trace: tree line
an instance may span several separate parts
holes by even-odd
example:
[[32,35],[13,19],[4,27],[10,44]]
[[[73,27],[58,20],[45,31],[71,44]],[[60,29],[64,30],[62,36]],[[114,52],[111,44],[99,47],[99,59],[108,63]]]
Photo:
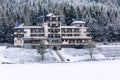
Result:
[[[79,3],[75,5],[71,4],[75,2],[76,1],[70,2],[63,2],[51,0],[0,0],[0,38],[0,42],[4,42],[13,43],[13,39],[14,35],[13,36],[14,31],[14,27],[17,26],[22,23],[25,23],[25,25],[41,25],[39,24],[43,21],[42,19],[44,14],[44,16],[48,13],[53,12],[53,13],[61,15],[62,24],[65,25],[71,25],[71,23],[75,20],[82,20],[86,22],[86,27],[88,27],[89,35],[93,37],[93,40],[100,42],[106,41],[111,42],[120,41],[120,19],[120,15],[119,0],[115,0],[113,0],[114,2],[115,3],[109,2],[111,3],[105,2],[103,3],[104,0],[90,0],[90,2],[86,4],[82,4],[82,2],[77,2]],[[80,0],[76,0],[78,1]],[[104,4],[105,3],[107,4]]]

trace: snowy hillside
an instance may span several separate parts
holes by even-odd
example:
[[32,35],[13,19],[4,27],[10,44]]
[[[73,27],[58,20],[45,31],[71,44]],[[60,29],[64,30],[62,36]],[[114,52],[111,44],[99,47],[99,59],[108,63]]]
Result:
[[[36,49],[32,49],[16,48],[6,48],[5,46],[1,46],[0,49],[0,55],[1,59],[0,57],[1,60],[0,61],[5,61],[3,60],[15,63],[52,63],[61,62],[61,60],[58,55],[57,55],[55,51],[48,49],[46,55],[45,53],[45,57],[44,61],[41,61],[41,56],[37,54],[37,50]],[[98,48],[94,49],[93,55],[93,59],[96,60],[116,60],[116,59],[120,60],[120,45],[97,45],[97,47]],[[62,48],[62,50],[58,50],[58,52],[63,59],[68,62],[73,62],[86,61],[91,59],[91,58],[88,51],[86,49],[82,49],[66,48]]]
[[[46,63],[46,62],[48,63],[61,62],[61,58],[60,60],[59,57],[55,51],[48,49],[46,55],[45,53],[45,57],[44,61],[41,61],[41,56],[37,54],[37,50],[36,49],[32,49],[16,48],[6,48],[5,46],[1,46],[0,48],[1,52],[0,50],[0,56],[15,63],[38,63],[42,62]],[[62,56],[66,63],[67,59],[68,61],[69,62],[75,62],[89,60],[91,59],[88,51],[84,49],[80,49],[68,48],[63,48],[62,50],[58,50],[58,52],[60,55],[61,56]],[[98,60],[105,60],[105,58],[99,51],[95,50],[94,49],[93,58],[93,59]]]
[[45,60],[43,61],[41,61],[41,55],[40,57],[37,53],[37,50],[35,49],[30,49],[16,48],[6,48],[3,46],[1,46],[0,48],[1,52],[0,50],[0,56],[7,59],[8,60],[12,61],[10,62],[19,63],[34,63],[32,62],[36,63],[39,62],[37,63],[42,62],[40,63],[45,62],[43,63],[50,62],[48,63],[52,62],[56,62],[56,61],[53,57],[53,55],[52,57],[50,53],[48,49],[47,52],[45,55]]

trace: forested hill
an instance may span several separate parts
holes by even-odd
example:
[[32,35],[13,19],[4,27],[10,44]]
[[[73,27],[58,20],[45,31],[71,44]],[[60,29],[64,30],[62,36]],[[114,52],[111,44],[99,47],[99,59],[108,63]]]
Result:
[[13,42],[13,28],[18,25],[22,23],[25,23],[25,25],[38,25],[40,22],[40,16],[44,15],[50,12],[54,12],[56,14],[60,14],[62,18],[62,23],[68,25],[70,25],[73,20],[82,20],[86,22],[86,26],[89,28],[90,36],[92,36],[94,40],[99,41],[120,41],[120,0],[0,0],[0,42]]

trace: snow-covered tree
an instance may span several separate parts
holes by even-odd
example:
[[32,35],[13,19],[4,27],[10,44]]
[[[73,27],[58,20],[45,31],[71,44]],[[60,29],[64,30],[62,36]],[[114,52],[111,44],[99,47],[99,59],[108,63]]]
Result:
[[[18,25],[22,23],[25,23],[25,25],[38,25],[40,24],[42,20],[39,18],[42,16],[46,14],[46,13],[53,12],[56,14],[60,14],[61,15],[61,19],[64,25],[66,24],[69,25],[72,23],[73,19],[82,20],[86,21],[86,25],[89,29],[90,34],[93,38],[94,40],[99,41],[107,41],[105,40],[112,41],[120,41],[119,37],[118,37],[120,33],[118,30],[120,30],[120,8],[120,0],[74,0],[76,1],[70,0],[0,0],[0,38],[0,42],[8,42],[7,38],[2,37],[4,36],[8,36],[9,38],[12,38],[13,36],[13,28],[16,24],[17,21]],[[110,27],[114,28],[112,29],[114,30],[109,31]],[[13,38],[8,41],[13,42]],[[9,29],[8,33],[4,32]],[[116,36],[116,39],[113,37]],[[7,35],[9,34],[9,36]],[[4,33],[6,34],[3,34]],[[110,39],[112,40],[109,40]]]

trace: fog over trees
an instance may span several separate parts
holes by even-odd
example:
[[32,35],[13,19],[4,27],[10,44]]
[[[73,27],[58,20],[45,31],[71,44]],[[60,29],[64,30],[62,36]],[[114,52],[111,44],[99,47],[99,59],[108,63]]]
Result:
[[60,14],[63,25],[70,25],[72,21],[77,20],[82,20],[86,22],[86,26],[89,28],[88,30],[90,34],[90,36],[92,36],[95,41],[99,41],[99,42],[103,41],[107,41],[111,42],[116,41],[120,41],[120,0],[0,0],[0,42],[7,42],[12,43],[13,41],[13,29],[16,25],[17,26],[22,23],[25,23],[25,25],[39,25],[42,21],[41,19],[43,15],[45,15],[48,13],[52,12],[56,14]]

